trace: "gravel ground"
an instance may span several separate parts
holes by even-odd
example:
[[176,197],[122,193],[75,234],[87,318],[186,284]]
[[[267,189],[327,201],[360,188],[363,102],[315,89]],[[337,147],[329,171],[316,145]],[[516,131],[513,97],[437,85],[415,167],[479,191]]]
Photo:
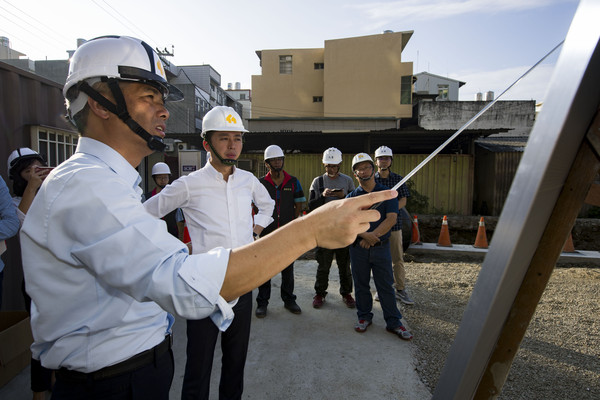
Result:
[[[557,267],[553,273],[515,358],[499,399],[600,399],[600,268],[570,267]],[[480,269],[481,263],[429,262],[418,261],[406,254],[407,289],[417,303],[413,306],[403,306],[401,311],[415,335],[414,343],[417,347],[417,372],[424,383],[433,391],[439,377]]]

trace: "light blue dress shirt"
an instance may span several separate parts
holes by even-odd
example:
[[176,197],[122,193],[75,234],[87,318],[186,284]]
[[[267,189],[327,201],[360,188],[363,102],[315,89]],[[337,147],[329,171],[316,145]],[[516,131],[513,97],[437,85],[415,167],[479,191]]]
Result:
[[[3,178],[0,176],[0,241],[3,241],[16,235],[18,231],[20,224],[17,214],[17,210],[10,195],[9,190]],[[4,263],[0,258],[0,272],[2,272],[4,268]]]
[[76,153],[54,170],[44,182],[29,210],[21,231],[21,241],[24,271],[28,292],[32,299],[31,323],[34,339],[31,349],[34,358],[41,360],[43,366],[53,369],[62,367],[83,372],[91,372],[123,361],[160,343],[170,331],[174,318],[164,310],[188,319],[201,319],[210,316],[221,329],[227,329],[234,315],[231,307],[219,294],[227,268],[230,251],[219,247],[208,253],[190,256],[185,245],[168,233],[165,222],[148,215],[140,201],[142,191],[139,187],[140,177],[136,170],[114,149],[93,139],[82,137],[79,142]]

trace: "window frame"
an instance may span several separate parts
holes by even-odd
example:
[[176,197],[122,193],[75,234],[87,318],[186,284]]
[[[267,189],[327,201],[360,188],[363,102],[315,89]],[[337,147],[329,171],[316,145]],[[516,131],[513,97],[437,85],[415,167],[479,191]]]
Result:
[[80,137],[79,133],[75,131],[71,131],[40,125],[35,125],[30,127],[31,148],[46,159],[48,166],[55,167],[69,158],[74,154]]

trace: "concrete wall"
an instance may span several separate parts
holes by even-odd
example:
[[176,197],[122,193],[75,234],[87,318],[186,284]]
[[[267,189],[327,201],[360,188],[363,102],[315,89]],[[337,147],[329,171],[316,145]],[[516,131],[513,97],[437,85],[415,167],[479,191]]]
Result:
[[[439,102],[421,101],[418,105],[418,123],[420,127],[431,130],[446,129],[458,129],[480,111],[488,103],[481,101]],[[535,101],[499,101],[470,126],[469,129],[488,129],[511,128],[511,134],[518,135],[528,133],[533,126],[535,119]]]

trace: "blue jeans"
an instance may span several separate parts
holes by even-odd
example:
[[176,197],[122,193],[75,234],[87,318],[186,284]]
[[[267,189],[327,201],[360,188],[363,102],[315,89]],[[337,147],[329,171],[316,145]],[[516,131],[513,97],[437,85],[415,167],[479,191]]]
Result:
[[371,321],[373,317],[372,308],[373,300],[370,288],[370,277],[372,272],[373,278],[378,294],[387,328],[394,329],[400,325],[401,314],[396,304],[396,300],[393,285],[393,278],[391,254],[389,241],[385,240],[381,245],[365,249],[357,245],[350,245],[350,253],[352,273],[355,289],[356,306],[358,319],[363,320]]

